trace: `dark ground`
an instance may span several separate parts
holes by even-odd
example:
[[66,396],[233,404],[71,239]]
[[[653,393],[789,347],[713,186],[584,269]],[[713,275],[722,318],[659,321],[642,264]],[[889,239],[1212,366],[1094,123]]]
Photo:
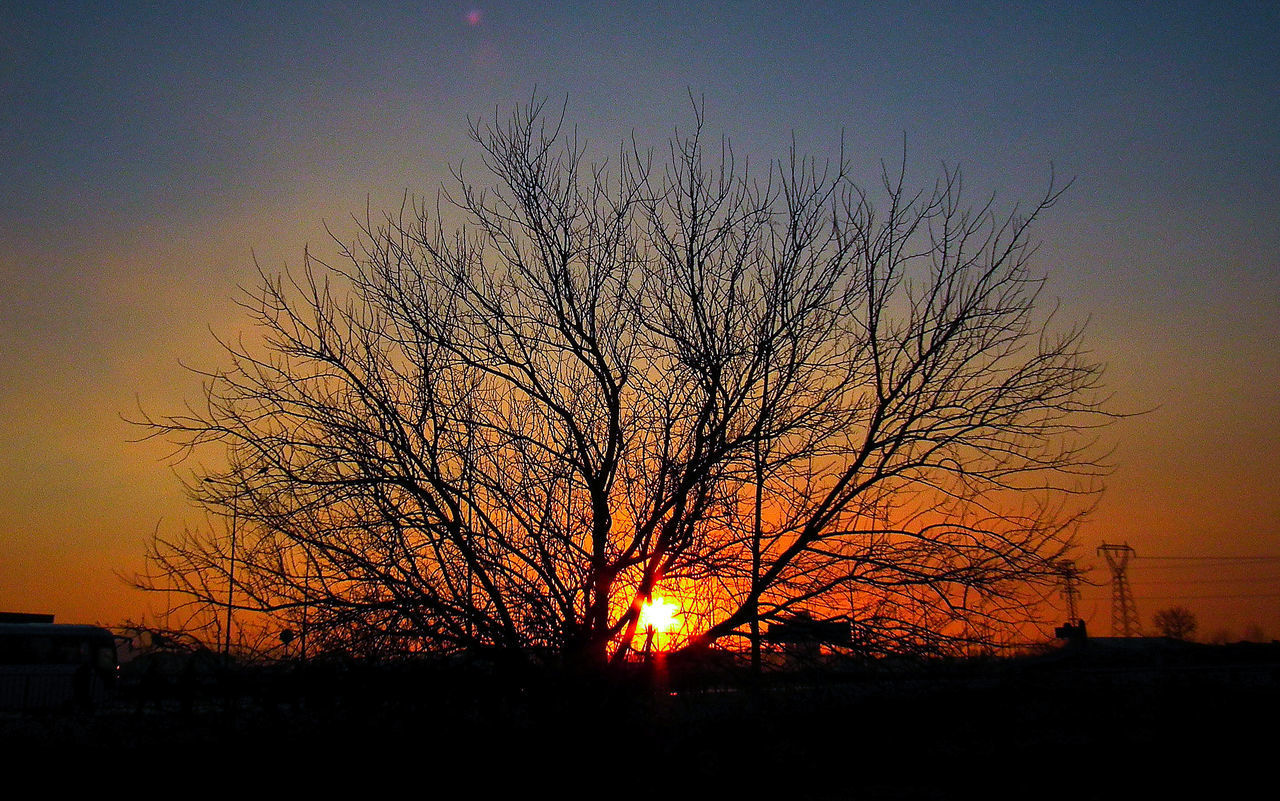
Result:
[[25,769],[74,764],[99,775],[146,777],[147,788],[248,790],[333,795],[411,792],[415,796],[598,798],[751,797],[909,799],[992,798],[1234,798],[1275,792],[1280,702],[1280,667],[1266,659],[1237,664],[1192,662],[1170,664],[1056,663],[829,677],[794,675],[756,687],[654,685],[652,681],[607,686],[564,677],[515,681],[434,671],[377,669],[301,683],[293,676],[241,679],[232,695],[213,683],[185,697],[175,686],[125,687],[112,704],[93,712],[4,713],[0,718],[0,763]]

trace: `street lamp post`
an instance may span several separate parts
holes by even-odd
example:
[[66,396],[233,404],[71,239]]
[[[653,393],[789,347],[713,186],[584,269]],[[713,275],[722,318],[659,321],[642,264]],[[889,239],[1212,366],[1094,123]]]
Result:
[[[232,495],[232,513],[230,531],[231,545],[228,572],[228,582],[226,608],[226,621],[222,651],[225,660],[229,655],[233,608],[235,562],[237,537],[238,497]],[[205,477],[204,484],[216,484],[221,483]]]
[[304,551],[304,571],[302,616],[300,650],[301,652],[301,658],[304,662],[307,657],[307,649],[308,619],[309,611],[308,607],[309,601],[309,572],[310,562],[309,557]]
[[230,646],[233,608],[234,578],[237,538],[238,500],[233,496],[232,501],[232,513],[230,534],[231,540],[231,546],[228,573],[228,584],[226,614],[227,618],[224,636],[223,654],[225,659],[229,657],[229,650]]

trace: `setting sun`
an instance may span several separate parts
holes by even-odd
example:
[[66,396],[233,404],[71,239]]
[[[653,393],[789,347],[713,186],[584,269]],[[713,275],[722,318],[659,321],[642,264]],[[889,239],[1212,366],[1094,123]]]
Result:
[[658,633],[672,633],[678,626],[676,616],[679,612],[678,607],[672,602],[664,598],[654,597],[642,609],[640,617],[640,625],[642,629],[647,630],[651,629]]

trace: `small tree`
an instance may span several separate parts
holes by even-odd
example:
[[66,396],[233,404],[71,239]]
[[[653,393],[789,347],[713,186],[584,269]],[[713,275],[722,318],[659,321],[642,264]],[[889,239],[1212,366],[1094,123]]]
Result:
[[594,663],[623,659],[633,646],[643,605],[657,593],[676,598],[683,616],[675,642],[760,641],[760,623],[806,614],[851,620],[855,641],[870,652],[930,648],[976,639],[1025,614],[1027,594],[1051,586],[1098,473],[1088,430],[1106,419],[1099,406],[1099,368],[1081,349],[1079,328],[1059,328],[1040,303],[1041,280],[1030,270],[1032,225],[1060,196],[1052,182],[1039,202],[999,214],[990,202],[964,205],[959,172],[945,170],[931,189],[909,190],[901,171],[885,172],[878,194],[855,183],[843,151],[828,161],[791,153],[751,175],[724,139],[709,148],[700,108],[691,131],[668,142],[662,160],[632,142],[611,170],[585,161],[583,148],[539,102],[471,130],[493,183],[484,188],[464,178],[432,208],[416,203],[379,220],[367,217],[337,266],[307,258],[300,273],[267,276],[246,306],[263,335],[262,347],[227,343],[228,368],[207,374],[205,403],[183,414],[140,421],[190,453],[217,447],[227,467],[193,471],[186,488],[196,502],[241,522],[233,576],[227,535],[208,530],[154,538],[144,588],[177,590],[198,607],[226,601],[278,617],[315,641],[368,651],[543,645]]
[[1191,640],[1197,630],[1197,621],[1195,615],[1186,607],[1178,605],[1173,607],[1157,611],[1153,617],[1153,623],[1156,628],[1163,636],[1180,640]]

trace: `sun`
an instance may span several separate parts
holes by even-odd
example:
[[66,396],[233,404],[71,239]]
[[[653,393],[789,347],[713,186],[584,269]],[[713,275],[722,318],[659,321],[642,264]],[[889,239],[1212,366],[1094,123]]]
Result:
[[640,614],[639,623],[642,629],[647,630],[652,629],[655,633],[668,634],[674,631],[679,625],[676,619],[679,610],[676,604],[666,599],[654,596],[643,607]]

